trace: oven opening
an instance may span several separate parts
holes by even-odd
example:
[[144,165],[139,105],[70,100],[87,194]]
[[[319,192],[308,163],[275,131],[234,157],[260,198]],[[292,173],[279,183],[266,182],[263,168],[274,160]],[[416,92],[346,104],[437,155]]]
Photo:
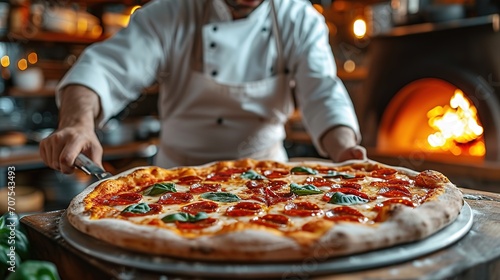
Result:
[[422,78],[411,82],[405,86],[393,97],[384,111],[381,119],[377,137],[377,151],[386,154],[409,154],[414,153],[425,154],[427,158],[453,161],[459,158],[461,162],[483,162],[486,154],[486,147],[484,137],[484,129],[476,107],[464,90],[444,80],[436,78]]

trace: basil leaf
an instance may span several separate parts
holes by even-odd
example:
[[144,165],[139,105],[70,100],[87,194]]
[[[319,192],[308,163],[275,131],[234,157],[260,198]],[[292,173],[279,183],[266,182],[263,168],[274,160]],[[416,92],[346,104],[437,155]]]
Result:
[[307,195],[318,194],[322,193],[322,191],[313,185],[309,184],[305,185],[302,185],[302,186],[295,183],[291,183],[290,186],[290,191],[300,196]]
[[305,173],[313,175],[318,174],[318,171],[314,169],[308,167],[300,166],[296,166],[291,169],[291,173]]
[[363,204],[368,202],[368,200],[355,195],[349,194],[344,194],[339,192],[335,192],[329,201],[329,203],[343,205]]
[[171,182],[165,182],[161,183],[157,183],[155,184],[150,188],[144,191],[144,195],[156,196],[168,192],[177,192],[175,186],[175,184]]
[[9,274],[9,276],[5,279],[8,280],[35,279],[43,279],[52,280],[61,279],[58,273],[57,268],[53,263],[45,261],[32,260],[28,260],[22,263],[21,263],[17,270],[13,273]]
[[338,172],[339,171],[329,170],[327,174],[322,177],[327,178],[336,178],[341,177],[345,179],[350,179],[355,178],[355,176],[351,174]]
[[125,208],[122,212],[138,213],[142,213],[141,214],[149,212],[151,209],[147,203],[139,203],[137,204],[131,205]]
[[242,200],[236,195],[231,193],[223,192],[208,192],[200,195],[201,198],[208,199],[213,201],[222,202],[236,202]]
[[240,177],[244,179],[257,180],[262,180],[267,179],[266,177],[260,174],[253,170],[249,170],[240,175]]
[[24,231],[20,226],[19,217],[16,213],[8,212],[1,216],[0,231],[0,247],[7,247],[5,248],[15,247],[16,255],[23,260],[29,257],[29,241]]
[[171,223],[176,221],[183,222],[190,222],[192,223],[200,221],[208,218],[208,215],[204,212],[199,212],[195,215],[189,214],[190,213],[178,212],[180,213],[176,213],[168,215],[162,218],[161,220],[166,223]]

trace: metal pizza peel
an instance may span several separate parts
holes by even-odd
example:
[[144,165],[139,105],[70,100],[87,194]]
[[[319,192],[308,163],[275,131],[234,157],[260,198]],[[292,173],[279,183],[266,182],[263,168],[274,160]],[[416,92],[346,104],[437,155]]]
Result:
[[112,176],[112,174],[111,173],[106,171],[96,164],[96,163],[86,156],[84,154],[80,153],[75,160],[74,165],[85,173],[89,175],[91,175],[95,177],[99,180],[101,180]]

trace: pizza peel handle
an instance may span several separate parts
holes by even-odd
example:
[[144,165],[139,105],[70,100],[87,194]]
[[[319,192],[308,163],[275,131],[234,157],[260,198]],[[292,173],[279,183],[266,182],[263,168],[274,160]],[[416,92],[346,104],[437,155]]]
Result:
[[107,172],[100,167],[94,162],[86,156],[84,154],[80,153],[75,160],[75,161],[74,165],[78,168],[80,169],[87,174],[95,176],[96,178],[100,180],[109,177],[113,176],[112,175],[111,173]]

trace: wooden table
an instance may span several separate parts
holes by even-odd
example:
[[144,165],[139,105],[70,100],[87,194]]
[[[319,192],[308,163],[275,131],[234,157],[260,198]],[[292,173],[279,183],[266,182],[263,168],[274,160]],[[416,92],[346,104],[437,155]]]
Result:
[[[310,277],[305,273],[300,273],[279,278],[284,279],[314,279],[318,280],[369,279],[469,279],[473,280],[490,279],[500,279],[500,194],[467,189],[461,189],[464,194],[465,201],[471,206],[474,217],[474,222],[471,230],[461,239],[453,245],[422,257],[406,262],[378,268],[348,273]],[[57,265],[60,275],[64,279],[172,279],[181,280],[194,278],[174,275],[162,275],[106,262],[84,254],[71,246],[62,238],[58,231],[58,222],[64,212],[64,210],[38,214],[22,217],[21,222],[25,227],[31,243],[34,258],[53,262]]]

